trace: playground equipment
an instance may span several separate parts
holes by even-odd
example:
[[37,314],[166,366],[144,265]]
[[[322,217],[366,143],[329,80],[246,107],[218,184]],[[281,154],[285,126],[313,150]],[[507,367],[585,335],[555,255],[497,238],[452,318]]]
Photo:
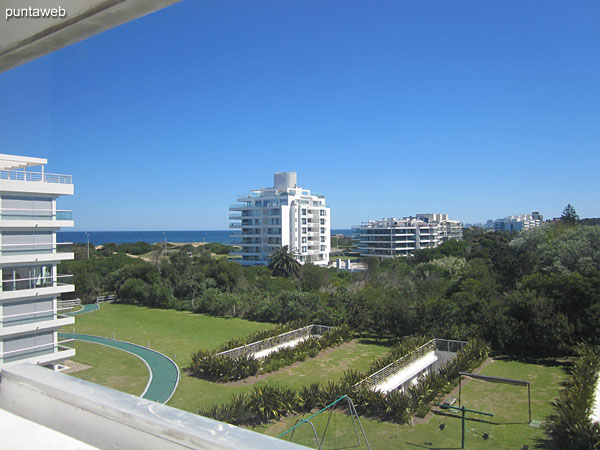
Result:
[[[479,414],[488,416],[492,416],[494,415],[489,413],[473,410],[467,409],[463,406],[459,407],[452,406],[445,404],[436,404],[434,405],[446,409],[451,409],[461,411],[462,415],[462,438],[461,449],[465,449],[465,414],[466,412]],[[490,435],[488,433],[484,433],[483,437],[486,441]],[[442,424],[440,424],[440,430],[443,430]]]
[[[277,438],[281,438],[290,432],[292,432],[288,441],[292,441],[296,429],[307,422],[310,425],[312,429],[318,449],[322,450],[326,434],[329,428],[334,411],[334,406],[346,399],[348,411],[351,417],[357,442],[357,447],[361,445],[360,439],[357,427],[358,424],[365,443],[368,449],[371,450],[371,448],[357,412],[351,398],[346,395],[345,394],[306,419],[298,419],[293,427],[280,434]],[[319,438],[315,426],[311,420],[329,409],[329,416],[324,430],[320,439]],[[335,417],[334,419],[334,436],[335,434]]]

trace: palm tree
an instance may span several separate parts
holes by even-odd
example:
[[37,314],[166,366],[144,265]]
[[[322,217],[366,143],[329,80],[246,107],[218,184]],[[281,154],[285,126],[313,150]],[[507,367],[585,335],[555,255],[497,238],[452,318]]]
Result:
[[297,260],[297,255],[294,249],[287,246],[289,245],[284,245],[272,253],[268,266],[272,271],[274,276],[281,276],[285,277],[298,276],[300,268],[300,264]]

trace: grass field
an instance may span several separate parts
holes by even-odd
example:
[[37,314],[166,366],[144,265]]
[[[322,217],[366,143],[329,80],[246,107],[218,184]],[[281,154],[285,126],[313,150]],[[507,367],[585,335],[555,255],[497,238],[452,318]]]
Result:
[[[255,331],[274,327],[274,324],[253,322],[235,318],[221,318],[172,310],[156,309],[138,306],[104,303],[99,311],[77,316],[75,323],[75,332],[103,336],[118,339],[145,346],[157,350],[175,360],[181,368],[189,364],[192,353],[201,348],[206,349],[215,348],[229,339],[245,336]],[[66,327],[64,331],[72,331],[73,327]]]
[[346,369],[366,370],[373,359],[387,350],[384,346],[357,341],[353,341],[329,350],[305,361],[266,375],[255,383],[251,378],[240,384],[225,384],[215,383],[199,379],[182,374],[182,378],[179,386],[169,405],[193,412],[203,406],[225,402],[234,394],[250,391],[254,385],[279,385],[297,388],[313,382],[323,382],[340,379]]
[[147,366],[138,358],[128,353],[99,345],[75,340],[74,346],[76,350],[76,355],[72,360],[92,367],[91,368],[72,373],[69,375],[115,389],[135,395],[140,395],[144,390],[149,380],[149,372]]
[[[527,388],[508,385],[471,381],[463,389],[463,403],[467,408],[492,413],[493,417],[478,416],[474,414],[467,416],[465,448],[474,450],[487,449],[519,449],[526,445],[533,449],[541,445],[546,438],[543,429],[528,426]],[[373,449],[403,449],[420,448],[453,449],[461,447],[461,421],[458,415],[445,413],[433,415],[429,422],[413,425],[398,425],[361,418],[368,439]],[[497,360],[485,367],[482,374],[527,380],[532,383],[532,418],[543,421],[551,412],[551,400],[557,396],[560,383],[566,376],[562,367],[555,365],[531,364],[517,361]],[[334,432],[328,433],[322,449],[343,448],[357,444],[350,418],[344,414],[335,413],[329,428]],[[299,417],[290,417],[281,421],[255,428],[257,431],[276,436],[291,427]],[[307,424],[298,429],[292,441],[312,447],[317,447],[311,430]],[[321,414],[313,421],[319,435],[324,430],[327,414]],[[489,433],[489,440],[482,439],[483,433]],[[445,429],[440,432],[439,423],[445,423]],[[367,448],[363,445],[357,448]]]
[[[239,319],[227,319],[170,310],[153,309],[128,305],[102,304],[100,311],[78,316],[75,325],[75,332],[111,337],[113,332],[116,339],[124,340],[146,346],[149,340],[151,347],[173,358],[177,355],[176,363],[183,369],[189,364],[191,353],[199,348],[214,348],[231,338],[244,336],[259,329],[272,328],[272,324],[252,322]],[[305,361],[266,375],[257,384],[275,384],[296,387],[317,381],[338,380],[347,369],[366,370],[374,358],[386,351],[387,347],[367,339],[357,340],[329,350]],[[184,370],[178,388],[168,405],[194,412],[204,406],[227,401],[233,394],[250,391],[253,385],[249,383],[235,385],[214,383],[188,376]],[[88,363],[96,368],[98,383],[105,385],[116,384],[121,376],[127,372],[129,368],[114,369],[99,355],[96,364]],[[92,358],[89,352],[97,352],[95,347],[82,347],[78,352],[78,358]],[[72,327],[67,327],[66,331],[72,331]]]

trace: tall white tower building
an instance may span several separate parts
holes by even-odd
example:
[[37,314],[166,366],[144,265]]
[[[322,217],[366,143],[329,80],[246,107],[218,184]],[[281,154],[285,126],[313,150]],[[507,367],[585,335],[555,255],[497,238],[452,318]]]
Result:
[[274,176],[274,187],[252,190],[247,194],[238,195],[238,203],[230,206],[230,228],[240,228],[241,232],[232,235],[238,238],[237,244],[243,246],[240,253],[242,265],[252,265],[267,264],[272,253],[281,246],[287,245],[295,250],[301,263],[312,263],[318,265],[327,265],[329,261],[330,245],[330,210],[326,204],[324,196],[313,194],[308,190],[297,185],[297,176],[295,172],[276,172]]
[[56,239],[56,231],[61,227],[73,227],[72,211],[57,210],[57,198],[62,195],[73,195],[74,189],[71,176],[45,173],[46,159],[0,154],[0,270],[2,280],[0,290],[0,368],[14,363],[26,361],[44,365],[52,365],[75,354],[75,350],[60,344],[57,331],[60,327],[74,323],[74,317],[60,315],[57,306],[57,295],[74,291],[74,285],[66,282],[69,278],[57,275],[57,265],[60,261],[73,259],[73,252],[61,252]]

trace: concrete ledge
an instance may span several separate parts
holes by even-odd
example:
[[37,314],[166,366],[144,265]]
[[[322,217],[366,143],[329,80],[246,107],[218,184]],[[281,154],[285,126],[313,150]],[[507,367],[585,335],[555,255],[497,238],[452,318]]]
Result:
[[99,448],[106,449],[141,448],[148,450],[164,450],[188,448],[203,449],[228,449],[245,450],[250,449],[281,450],[305,449],[305,447],[193,414],[81,380],[30,364],[22,364],[2,369],[0,388],[0,408]]

